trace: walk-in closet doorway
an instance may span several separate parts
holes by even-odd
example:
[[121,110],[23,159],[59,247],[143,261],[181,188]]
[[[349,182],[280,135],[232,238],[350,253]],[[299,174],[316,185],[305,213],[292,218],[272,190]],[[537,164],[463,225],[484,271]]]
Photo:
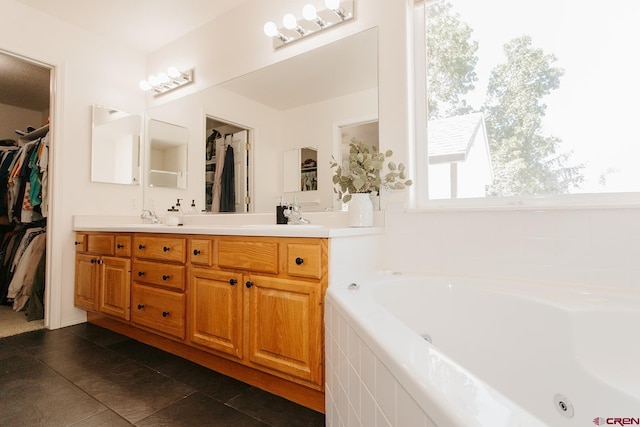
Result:
[[51,188],[50,161],[51,133],[49,132],[53,106],[54,68],[38,61],[0,50],[0,337],[42,328],[49,324],[50,308],[48,303],[51,290],[48,282],[50,243],[49,235]]

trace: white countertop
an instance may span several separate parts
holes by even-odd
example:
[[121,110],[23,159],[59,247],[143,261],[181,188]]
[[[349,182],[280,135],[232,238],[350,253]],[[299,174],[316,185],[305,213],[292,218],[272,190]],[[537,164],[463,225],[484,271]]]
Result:
[[[282,225],[262,223],[247,223],[234,218],[233,223],[223,224],[212,215],[206,215],[194,217],[184,217],[184,225],[175,226],[171,225],[143,223],[138,217],[124,216],[74,215],[73,231],[93,231],[182,234],[217,235],[260,236],[283,237],[302,237],[329,238],[380,234],[384,232],[384,227],[369,227],[359,228],[342,226],[341,221],[329,221],[325,224]],[[253,219],[260,221],[265,219],[259,215],[251,217],[245,215],[244,220]]]

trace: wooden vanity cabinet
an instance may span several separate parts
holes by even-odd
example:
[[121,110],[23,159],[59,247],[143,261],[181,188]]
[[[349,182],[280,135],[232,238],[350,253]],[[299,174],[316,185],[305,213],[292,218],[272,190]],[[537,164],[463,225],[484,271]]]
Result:
[[126,320],[130,320],[130,296],[131,282],[130,278],[131,264],[130,256],[131,250],[131,236],[126,234],[104,233],[76,233],[76,258],[74,303],[77,307],[90,311],[99,312]]
[[[213,369],[319,411],[324,411],[324,348],[323,301],[328,279],[328,239],[250,236],[191,235],[136,233],[129,237],[130,258],[121,257],[131,263],[120,265],[121,271],[129,270],[130,282],[130,323],[97,314],[101,310],[96,299],[100,289],[93,277],[99,274],[92,251],[116,250],[118,233],[111,234],[113,241],[97,239],[89,233],[77,233],[76,304],[89,311],[88,320]],[[103,262],[108,258],[121,259],[115,256],[101,255]]]
[[222,236],[211,240],[207,246],[203,240],[192,240],[191,263],[212,260],[208,268],[192,266],[190,276],[190,313],[189,342],[225,356],[232,356],[247,365],[282,377],[320,389],[323,383],[323,343],[322,300],[326,286],[327,241],[322,239]]
[[186,338],[186,304],[185,283],[186,239],[181,237],[135,234],[133,240],[133,253],[134,257],[132,273],[133,279],[131,320],[134,324],[151,329],[163,335],[182,340]]

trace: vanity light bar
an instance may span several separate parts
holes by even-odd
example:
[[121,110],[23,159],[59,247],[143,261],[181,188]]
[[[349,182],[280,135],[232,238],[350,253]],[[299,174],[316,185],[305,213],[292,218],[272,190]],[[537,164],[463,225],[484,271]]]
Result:
[[303,8],[302,13],[303,17],[299,20],[291,13],[286,14],[283,18],[282,27],[278,27],[274,22],[269,21],[264,26],[264,31],[267,36],[272,38],[274,48],[278,48],[341,23],[351,20],[354,16],[354,0],[325,0],[324,2],[326,9],[318,11],[313,4],[308,4]]
[[159,95],[180,87],[193,81],[193,69],[185,71],[181,71],[174,67],[169,67],[167,72],[163,72],[149,76],[146,80],[142,80],[138,83],[141,90],[148,91],[153,91],[154,95]]

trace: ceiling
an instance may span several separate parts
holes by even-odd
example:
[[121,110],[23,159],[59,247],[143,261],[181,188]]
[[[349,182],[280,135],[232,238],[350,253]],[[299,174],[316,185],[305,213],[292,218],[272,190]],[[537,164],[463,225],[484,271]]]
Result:
[[145,53],[149,53],[192,31],[242,3],[259,0],[179,0],[101,0],[13,0],[90,32],[97,33],[131,46]]
[[[190,32],[244,2],[258,0],[182,0],[178,2],[172,0],[13,0],[22,4],[93,33],[97,33],[137,49],[143,54],[149,53]],[[49,69],[37,65],[0,52],[0,103],[40,111],[46,110],[49,106]]]

